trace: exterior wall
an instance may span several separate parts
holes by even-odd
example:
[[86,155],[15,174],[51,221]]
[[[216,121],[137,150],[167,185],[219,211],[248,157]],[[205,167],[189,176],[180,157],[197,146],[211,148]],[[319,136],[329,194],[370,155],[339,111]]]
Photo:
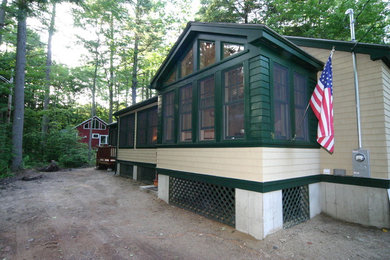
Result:
[[[86,143],[88,144],[89,140],[89,133],[90,129],[83,129],[84,123],[76,128],[78,131],[78,135],[82,138],[81,141],[81,142]],[[107,127],[105,130],[99,129],[92,129],[92,134],[107,135],[108,137],[109,131]],[[92,147],[95,148],[99,146],[99,139],[92,139]],[[87,123],[90,121],[86,122]]]
[[157,160],[156,155],[157,157],[157,154],[156,149],[150,148],[147,149],[118,149],[117,161],[118,160],[145,163],[156,164]]
[[[376,178],[389,178],[389,166],[390,118],[390,100],[389,71],[385,66],[382,61],[371,61],[369,55],[361,54],[357,54],[357,61],[361,110],[362,142],[364,148],[370,150],[371,177]],[[334,114],[335,142],[335,150],[333,154],[329,154],[325,150],[321,149],[321,171],[324,169],[331,169],[331,174],[333,169],[345,169],[348,176],[352,174],[352,150],[358,148],[358,142],[356,120],[356,108],[352,60],[351,53],[336,50],[333,56]],[[301,47],[306,51],[315,57],[323,61],[327,61],[330,50]],[[387,78],[381,75],[387,73]]]
[[384,227],[390,227],[390,214],[388,193],[386,189],[348,185],[323,182],[321,185],[321,207],[323,212],[331,216],[345,221],[357,223],[365,225],[374,226],[381,228]]
[[384,64],[382,64],[383,85],[384,87],[384,105],[385,119],[384,123],[385,123],[386,144],[386,154],[388,155],[386,160],[387,166],[387,174],[388,172],[387,178],[390,179],[390,69]]
[[169,169],[173,170],[232,178],[260,182],[278,180],[319,174],[319,149],[268,148],[262,147],[256,147],[252,148],[157,148],[157,168]]

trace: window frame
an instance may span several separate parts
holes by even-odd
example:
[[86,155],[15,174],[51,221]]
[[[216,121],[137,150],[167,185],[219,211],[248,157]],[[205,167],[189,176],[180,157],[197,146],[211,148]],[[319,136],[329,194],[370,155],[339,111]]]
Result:
[[[103,144],[104,145],[108,145],[109,144],[108,139],[108,135],[100,135],[99,138],[99,146]],[[102,137],[105,137],[106,142],[105,143],[101,142]]]
[[[176,92],[175,90],[171,90],[162,94],[162,113],[161,111],[162,119],[162,129],[161,127],[162,133],[161,140],[162,144],[172,144],[176,143],[176,136],[175,132],[176,126],[176,115],[177,113],[175,108],[176,104]],[[171,133],[172,139],[167,140],[166,138],[167,132],[167,127],[166,122],[167,124],[166,109],[165,111],[167,101],[166,96],[169,96],[167,95],[172,95],[172,106],[173,114],[168,117],[168,118],[172,118],[173,122],[172,121],[172,126]]]
[[[193,121],[193,112],[194,114],[193,107],[193,97],[194,99],[193,92],[193,85],[192,83],[188,83],[178,88],[178,130],[178,134],[177,139],[179,143],[189,143],[193,142],[193,136],[194,138],[193,132],[194,128]],[[191,96],[191,97],[187,99],[190,100],[191,104],[187,104],[190,108],[190,112],[187,112],[183,113],[182,110],[182,106],[183,104],[181,103],[182,93],[186,88],[190,88],[189,92]],[[183,117],[181,116],[185,115],[190,115],[190,117],[191,129],[182,129]],[[190,132],[191,136],[190,140],[182,140],[182,134],[183,130],[185,132]]]
[[92,133],[92,139],[99,139],[100,138],[100,134],[98,133]]
[[[232,57],[234,57],[239,54],[243,53],[245,50],[245,44],[241,43],[225,41],[221,41],[221,55],[220,53],[221,61],[222,61]],[[243,50],[226,57],[224,55],[224,44],[229,44],[242,46],[243,48]]]
[[[221,97],[222,97],[221,101],[222,115],[221,125],[220,127],[222,131],[221,140],[221,141],[226,142],[233,142],[246,140],[247,138],[246,119],[247,121],[246,112],[246,83],[247,85],[245,78],[246,77],[245,72],[245,67],[243,63],[240,63],[225,69],[221,71],[221,89],[222,93]],[[226,126],[227,128],[226,121],[226,107],[227,103],[225,101],[225,79],[224,75],[229,71],[235,70],[236,69],[241,67],[242,68],[243,74],[242,78],[243,92],[242,104],[243,106],[243,128],[244,132],[242,137],[228,136],[227,135]],[[236,101],[234,102],[229,102],[228,105],[236,104],[241,103]]]
[[[197,108],[198,112],[197,123],[197,141],[203,143],[215,143],[217,139],[217,133],[216,126],[217,122],[216,117],[216,108],[217,110],[216,103],[216,79],[215,74],[211,74],[198,80],[197,85],[197,102],[198,104]],[[201,140],[201,130],[203,130],[201,125],[202,119],[202,111],[201,100],[202,102],[201,95],[201,82],[209,79],[212,78],[213,80],[213,95],[212,97],[213,101],[213,105],[212,107],[214,110],[214,120],[212,129],[214,130],[214,137],[213,139],[209,139]],[[211,107],[212,106],[208,106],[203,109],[203,110],[210,109]],[[211,127],[209,128],[205,128],[207,129],[211,129]]]
[[[150,137],[154,134],[150,133],[152,132],[151,127],[156,127],[157,130],[158,126],[158,111],[157,106],[152,106],[137,112],[137,135],[136,146],[141,148],[154,147],[156,146],[157,140],[157,138],[155,142],[151,142]],[[145,143],[140,143],[139,140],[141,140],[137,137],[139,137],[140,127],[139,129],[140,124],[141,116],[139,115],[143,113],[145,113],[146,116],[145,121]],[[157,114],[156,115],[156,122],[155,126],[151,125],[150,118],[153,113]]]

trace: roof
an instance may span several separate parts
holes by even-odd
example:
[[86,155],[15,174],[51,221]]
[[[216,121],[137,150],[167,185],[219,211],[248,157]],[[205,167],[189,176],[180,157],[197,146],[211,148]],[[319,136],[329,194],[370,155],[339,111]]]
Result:
[[114,116],[118,116],[128,112],[130,112],[134,110],[148,105],[153,103],[157,102],[158,98],[156,95],[155,97],[153,97],[144,101],[137,103],[128,107],[118,111],[113,114]]
[[370,55],[371,60],[382,60],[390,69],[390,45],[380,44],[373,44],[356,42],[348,41],[344,41],[324,39],[309,38],[292,36],[284,36],[289,40],[299,46],[319,48],[326,49],[330,49],[334,46],[336,50],[349,52],[353,51],[357,53],[366,54]]
[[75,128],[76,128],[81,125],[89,121],[94,118],[98,119],[100,121],[106,125],[107,127],[108,123],[107,123],[103,120],[97,116],[93,116],[93,117],[86,120],[79,124],[74,127]]
[[188,44],[190,44],[196,35],[200,33],[205,33],[217,35],[232,36],[246,37],[248,43],[252,44],[263,43],[286,52],[299,59],[304,61],[313,67],[319,70],[322,70],[324,64],[320,61],[297,46],[293,43],[266,26],[261,24],[248,24],[226,23],[211,23],[189,22],[184,30],[172,48],[155,75],[152,79],[151,84],[151,88],[156,88],[158,81],[164,74],[165,70],[170,68],[184,52],[186,49]]

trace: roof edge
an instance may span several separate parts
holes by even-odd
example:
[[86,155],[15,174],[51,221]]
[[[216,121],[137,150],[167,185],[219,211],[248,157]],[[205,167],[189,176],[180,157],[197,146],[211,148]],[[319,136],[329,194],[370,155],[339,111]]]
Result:
[[114,116],[118,116],[128,112],[130,112],[138,108],[149,105],[150,104],[154,103],[158,101],[158,96],[156,96],[151,98],[140,102],[125,108],[118,111],[113,114]]

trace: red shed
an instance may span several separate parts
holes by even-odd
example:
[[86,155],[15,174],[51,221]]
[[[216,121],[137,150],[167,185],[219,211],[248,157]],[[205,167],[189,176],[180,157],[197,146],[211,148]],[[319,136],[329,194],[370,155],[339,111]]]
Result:
[[75,127],[78,131],[79,135],[82,139],[81,138],[81,142],[86,143],[88,144],[90,131],[91,121],[92,123],[92,147],[95,148],[101,145],[109,144],[108,143],[108,137],[109,131],[107,126],[108,124],[97,116],[93,116],[95,117],[88,119],[76,126]]

